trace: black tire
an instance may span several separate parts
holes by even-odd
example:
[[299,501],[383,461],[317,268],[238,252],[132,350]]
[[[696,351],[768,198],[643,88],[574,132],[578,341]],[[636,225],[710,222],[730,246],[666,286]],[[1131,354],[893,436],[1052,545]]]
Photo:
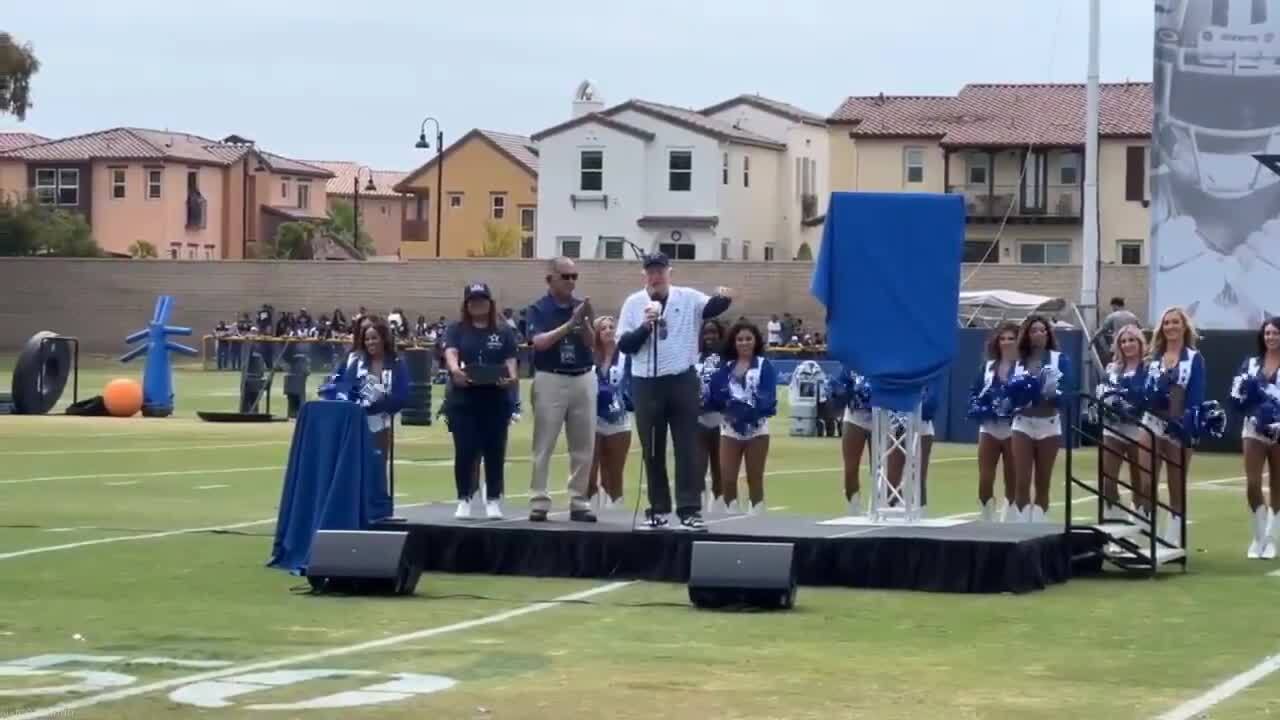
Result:
[[16,414],[39,415],[47,414],[59,401],[71,372],[72,359],[69,343],[56,340],[45,342],[58,336],[56,332],[42,331],[37,333],[27,341],[16,362],[12,380],[12,391],[14,410]]

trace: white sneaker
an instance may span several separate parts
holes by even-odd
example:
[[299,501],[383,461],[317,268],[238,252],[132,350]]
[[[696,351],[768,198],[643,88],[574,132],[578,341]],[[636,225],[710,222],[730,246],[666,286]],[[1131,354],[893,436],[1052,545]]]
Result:
[[997,516],[996,515],[995,501],[993,498],[988,500],[984,503],[979,501],[980,513],[980,520],[983,522],[994,522]]
[[752,504],[747,514],[751,516],[756,516],[765,514],[766,508],[764,501]]
[[848,515],[858,517],[865,515],[866,509],[861,497],[860,491],[855,493],[849,498],[847,510]]
[[486,518],[490,520],[498,520],[504,518],[503,513],[501,508],[501,504],[499,500],[490,500],[486,502],[485,509]]
[[459,500],[454,515],[455,519],[469,519],[472,517],[470,501],[468,500]]

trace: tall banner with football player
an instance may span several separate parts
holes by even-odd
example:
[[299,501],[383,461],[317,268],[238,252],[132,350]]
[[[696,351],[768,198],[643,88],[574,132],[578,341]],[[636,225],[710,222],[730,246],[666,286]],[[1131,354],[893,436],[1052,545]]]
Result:
[[1265,317],[1280,313],[1280,0],[1155,0],[1154,117],[1151,186],[1152,212],[1151,307],[1153,315],[1170,306],[1183,306],[1201,329],[1256,329]]

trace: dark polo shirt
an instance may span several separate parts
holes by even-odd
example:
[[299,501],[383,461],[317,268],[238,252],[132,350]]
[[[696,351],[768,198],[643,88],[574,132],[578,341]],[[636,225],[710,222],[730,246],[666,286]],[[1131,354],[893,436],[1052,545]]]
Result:
[[[572,331],[557,343],[546,350],[534,352],[533,365],[536,371],[573,375],[583,374],[591,370],[594,363],[591,349],[584,343],[581,332]],[[574,297],[570,305],[561,306],[549,292],[529,306],[526,316],[528,324],[528,336],[531,340],[536,335],[551,331],[569,321],[575,308],[583,301]]]

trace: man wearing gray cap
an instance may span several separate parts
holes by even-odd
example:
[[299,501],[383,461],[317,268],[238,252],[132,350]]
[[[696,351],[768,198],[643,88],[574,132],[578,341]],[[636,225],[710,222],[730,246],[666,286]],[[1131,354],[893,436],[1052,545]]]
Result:
[[632,390],[636,424],[644,454],[650,508],[646,512],[646,526],[654,530],[667,527],[673,504],[665,462],[667,432],[670,427],[675,456],[676,512],[682,530],[705,530],[700,510],[704,478],[694,478],[697,419],[700,409],[700,382],[693,368],[698,356],[698,333],[703,320],[721,315],[731,304],[731,290],[721,287],[712,298],[695,289],[671,285],[671,261],[660,253],[644,257],[645,289],[628,296],[621,310],[618,324],[619,350],[631,356]]

